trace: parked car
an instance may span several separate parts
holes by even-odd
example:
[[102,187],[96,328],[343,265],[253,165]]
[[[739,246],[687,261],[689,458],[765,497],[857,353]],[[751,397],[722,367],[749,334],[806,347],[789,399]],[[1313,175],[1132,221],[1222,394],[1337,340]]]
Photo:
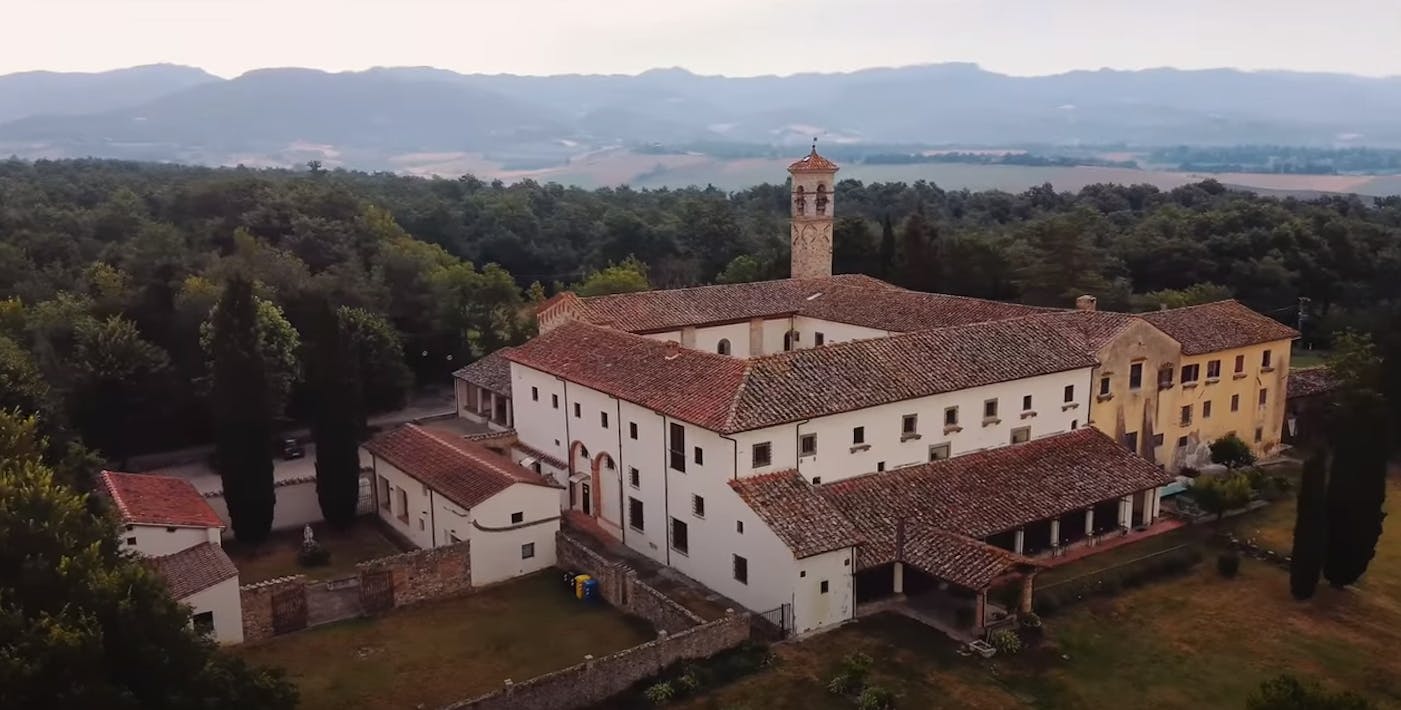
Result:
[[291,460],[301,458],[305,455],[304,447],[294,438],[283,439],[280,445],[280,451],[281,457],[285,460]]

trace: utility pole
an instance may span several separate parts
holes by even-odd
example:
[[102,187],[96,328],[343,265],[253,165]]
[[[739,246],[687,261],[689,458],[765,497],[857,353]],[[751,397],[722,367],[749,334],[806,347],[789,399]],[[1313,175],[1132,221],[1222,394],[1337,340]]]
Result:
[[1302,333],[1306,318],[1306,314],[1305,310],[1306,306],[1311,300],[1303,295],[1298,298],[1297,323],[1296,329]]

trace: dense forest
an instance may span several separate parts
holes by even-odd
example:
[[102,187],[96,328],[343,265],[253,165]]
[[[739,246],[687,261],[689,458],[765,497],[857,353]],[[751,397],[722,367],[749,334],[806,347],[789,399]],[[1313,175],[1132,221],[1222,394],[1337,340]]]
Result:
[[[367,409],[399,407],[413,383],[444,384],[451,370],[532,332],[529,304],[566,285],[590,293],[786,276],[788,188],[770,183],[731,194],[714,189],[593,191],[525,181],[510,186],[473,179],[427,179],[343,171],[216,169],[109,161],[10,161],[0,163],[0,407],[41,413],[55,440],[81,441],[114,462],[140,452],[210,440],[211,311],[231,276],[244,275],[254,284],[259,344],[269,368],[269,399],[287,419],[307,420],[306,340],[319,305],[334,304],[357,347]],[[1323,346],[1343,326],[1379,331],[1401,298],[1401,197],[1375,200],[1338,196],[1303,202],[1232,192],[1210,181],[1165,191],[1149,186],[1094,185],[1072,195],[1044,186],[1022,193],[945,191],[932,184],[842,182],[836,189],[835,270],[871,274],[913,288],[1066,307],[1078,293],[1096,293],[1103,309],[1146,309],[1233,296],[1292,325],[1303,297],[1306,340]]]
[[1147,157],[1148,162],[1171,165],[1177,170],[1197,172],[1239,172],[1324,175],[1353,173],[1366,174],[1384,174],[1401,172],[1401,150],[1363,147],[1344,148],[1262,145],[1218,146],[1178,146],[1154,150]]

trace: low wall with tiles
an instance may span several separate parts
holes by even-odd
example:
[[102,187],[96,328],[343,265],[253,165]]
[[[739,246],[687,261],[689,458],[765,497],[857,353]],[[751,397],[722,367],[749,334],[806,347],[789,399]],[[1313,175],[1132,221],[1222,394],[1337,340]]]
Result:
[[273,608],[273,596],[280,592],[293,589],[305,594],[305,579],[301,574],[273,579],[240,587],[240,596],[244,643],[252,643],[270,638],[275,635]]
[[739,645],[749,638],[750,622],[747,614],[728,612],[724,617],[674,634],[663,633],[660,638],[598,659],[586,659],[583,663],[517,683],[508,681],[504,687],[494,692],[447,706],[446,710],[568,710],[598,704],[626,690],[638,681],[656,675],[669,666],[680,661],[706,658]]
[[357,568],[363,581],[366,575],[388,572],[392,580],[393,592],[393,606],[397,607],[460,594],[471,590],[470,540],[452,545],[404,553],[358,563]]
[[557,566],[564,570],[587,573],[599,581],[600,594],[609,604],[620,610],[647,620],[659,630],[673,634],[702,624],[702,619],[661,592],[640,580],[635,570],[621,560],[612,559],[591,548],[574,536],[561,530],[556,536]]

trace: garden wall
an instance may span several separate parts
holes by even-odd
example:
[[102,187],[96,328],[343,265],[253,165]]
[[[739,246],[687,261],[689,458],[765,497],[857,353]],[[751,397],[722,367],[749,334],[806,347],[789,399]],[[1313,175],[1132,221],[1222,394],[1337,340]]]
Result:
[[392,582],[392,606],[397,607],[460,594],[471,590],[470,540],[452,545],[404,553],[362,562],[357,565],[363,586],[367,577],[387,572]]
[[567,532],[561,531],[556,534],[557,567],[569,571],[584,572],[599,580],[600,594],[611,606],[649,621],[659,630],[672,634],[702,624],[702,619],[664,594],[639,579],[636,571],[622,561],[607,558]]
[[[274,483],[276,501],[272,530],[298,529],[308,524],[318,523],[323,520],[317,496],[314,476],[279,480]],[[227,539],[232,537],[233,531],[223,490],[204,493],[206,500],[226,526],[222,535]],[[368,475],[362,474],[360,481],[360,496],[357,506],[357,515],[373,514],[373,502],[370,496],[370,485]]]
[[567,710],[597,704],[626,690],[638,681],[655,675],[678,661],[706,658],[739,645],[749,638],[750,621],[747,614],[728,612],[724,617],[674,634],[664,634],[656,640],[597,659],[592,659],[568,668],[517,683],[508,682],[505,687],[494,692],[447,706],[446,710]]
[[265,581],[240,587],[240,597],[244,638],[244,643],[252,643],[270,638],[278,633],[274,623],[273,596],[292,590],[305,595],[305,578],[299,574]]

